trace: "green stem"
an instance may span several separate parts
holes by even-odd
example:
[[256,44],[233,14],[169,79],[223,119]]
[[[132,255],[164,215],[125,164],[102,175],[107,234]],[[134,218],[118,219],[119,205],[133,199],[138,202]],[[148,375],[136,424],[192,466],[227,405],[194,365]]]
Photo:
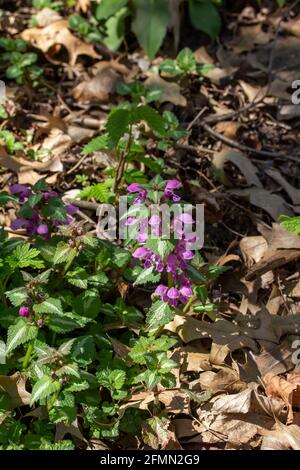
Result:
[[184,307],[183,309],[183,313],[186,313],[189,309],[192,304],[197,298],[197,296],[193,295],[195,296],[192,296]]
[[50,412],[50,411],[53,407],[58,397],[61,390],[61,387],[60,389],[56,391],[54,395],[52,396],[47,405],[48,412]]
[[117,193],[118,188],[123,178],[124,170],[125,170],[126,158],[128,155],[130,151],[132,139],[132,123],[129,128],[129,135],[126,147],[124,151],[120,156],[119,159],[118,167],[117,167],[115,179],[113,187],[113,193]]
[[28,367],[30,359],[31,353],[32,353],[35,341],[36,340],[34,340],[29,343],[23,362],[23,369],[26,369]]

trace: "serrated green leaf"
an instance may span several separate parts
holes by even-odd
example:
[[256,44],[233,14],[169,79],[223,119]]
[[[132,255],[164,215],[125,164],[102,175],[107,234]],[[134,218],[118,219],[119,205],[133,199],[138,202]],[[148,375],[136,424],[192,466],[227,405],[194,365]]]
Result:
[[75,248],[71,248],[70,245],[64,242],[59,242],[55,251],[53,259],[53,264],[59,264],[70,261],[76,257],[77,253]]
[[107,134],[103,134],[93,139],[87,144],[83,147],[82,154],[83,155],[87,155],[94,152],[107,148],[108,142],[108,136]]
[[80,288],[82,289],[86,289],[88,285],[88,279],[89,277],[85,269],[81,268],[76,268],[76,270],[70,271],[68,272],[66,276],[67,280],[70,284]]
[[145,121],[152,130],[156,132],[161,136],[165,135],[165,124],[163,119],[159,113],[154,109],[147,105],[143,105],[137,107],[133,112],[133,120],[137,122],[140,121]]
[[27,291],[25,287],[19,287],[6,292],[5,294],[8,299],[9,299],[13,306],[17,307],[23,305],[26,300],[27,300],[28,296]]
[[162,260],[165,260],[168,255],[174,250],[174,245],[168,240],[161,240],[160,238],[154,239],[156,238],[149,238],[146,243],[146,246],[154,253],[162,258]]
[[54,381],[50,376],[44,375],[41,379],[37,381],[33,387],[31,396],[31,400],[30,404],[31,406],[36,402],[41,400],[51,395],[59,390],[60,390],[61,386],[59,382],[58,381]]
[[158,328],[159,326],[164,325],[171,321],[174,317],[175,313],[173,309],[169,306],[169,304],[164,302],[160,300],[157,300],[151,307],[148,312],[146,320],[148,325],[150,329],[155,328],[153,327]]
[[300,216],[294,217],[285,216],[281,216],[280,219],[281,225],[284,229],[295,233],[299,235],[300,235]]
[[161,276],[161,274],[157,272],[155,272],[154,266],[150,266],[149,268],[142,271],[138,276],[133,285],[136,286],[136,285],[140,285],[148,283],[155,283],[159,281]]
[[43,313],[59,315],[63,315],[63,311],[61,301],[58,299],[49,297],[45,300],[39,304],[34,304],[33,308],[36,313]]
[[90,335],[86,336],[82,336],[76,339],[72,345],[71,354],[72,359],[79,363],[83,365],[87,365],[93,361],[95,353],[95,345],[93,337]]
[[7,336],[6,353],[8,354],[15,349],[20,345],[25,343],[36,338],[39,329],[35,326],[30,324],[27,320],[19,319],[16,324],[9,327],[8,330]]
[[126,132],[130,123],[130,112],[126,109],[113,109],[109,115],[107,120],[106,127],[109,137],[109,144],[111,148],[116,147],[120,139]]
[[31,267],[39,269],[44,267],[44,261],[36,259],[40,254],[39,250],[34,248],[30,248],[30,243],[25,243],[17,246],[11,255],[7,257],[7,261],[9,265],[12,269],[20,268]]

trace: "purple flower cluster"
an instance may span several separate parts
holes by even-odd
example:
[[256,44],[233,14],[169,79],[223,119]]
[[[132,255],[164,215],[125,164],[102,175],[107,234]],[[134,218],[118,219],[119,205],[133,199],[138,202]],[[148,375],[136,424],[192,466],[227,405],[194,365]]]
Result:
[[[65,206],[66,214],[66,219],[64,220],[51,219],[50,217],[46,217],[41,213],[41,208],[49,203],[50,200],[54,198],[58,198],[58,194],[54,191],[44,191],[40,193],[41,195],[41,201],[32,208],[31,215],[27,218],[21,217],[16,219],[12,222],[11,227],[14,231],[20,228],[25,228],[28,236],[38,235],[43,236],[46,240],[50,238],[50,232],[56,227],[60,225],[67,225],[71,223],[73,219],[71,217],[77,210],[77,208],[71,204]],[[11,194],[18,195],[19,202],[21,205],[25,204],[32,195],[35,194],[30,188],[20,184],[15,184],[9,187]]]
[[[164,284],[158,285],[154,293],[155,296],[159,296],[163,302],[167,302],[174,306],[178,305],[178,303],[186,304],[193,294],[190,281],[185,273],[188,267],[188,263],[194,256],[194,252],[187,247],[189,243],[195,241],[195,235],[186,233],[183,226],[195,223],[192,217],[189,213],[183,213],[173,218],[172,227],[173,232],[179,234],[180,238],[174,246],[174,250],[163,259],[158,255],[152,252],[145,244],[148,237],[148,225],[155,229],[153,235],[160,236],[161,218],[159,214],[155,214],[149,219],[136,219],[132,217],[127,218],[127,225],[131,225],[138,224],[138,241],[142,244],[133,252],[133,257],[142,261],[145,268],[147,269],[154,265],[155,271],[165,275],[169,278],[168,286]],[[181,183],[176,180],[169,180],[165,186],[162,197],[160,199],[159,203],[167,201],[179,202],[182,198],[174,192],[181,187]],[[141,187],[141,185],[134,183],[128,187],[129,193],[138,193],[138,197],[135,199],[134,204],[147,203],[147,190]],[[151,208],[151,201],[148,206]]]

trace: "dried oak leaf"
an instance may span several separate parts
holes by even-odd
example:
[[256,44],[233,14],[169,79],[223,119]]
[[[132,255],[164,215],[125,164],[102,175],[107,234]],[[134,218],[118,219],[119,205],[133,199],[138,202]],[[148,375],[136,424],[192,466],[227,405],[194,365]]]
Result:
[[99,54],[94,49],[93,45],[82,41],[71,33],[68,28],[68,22],[65,20],[60,20],[54,22],[43,28],[29,28],[21,33],[21,38],[30,43],[35,47],[45,53],[45,54],[49,61],[55,62],[55,55],[61,50],[62,46],[67,49],[69,56],[69,62],[71,66],[74,66],[79,55],[86,55],[93,58],[100,58]]
[[124,65],[112,60],[113,61],[103,61],[98,64],[96,75],[91,79],[84,81],[77,85],[73,91],[73,95],[75,99],[81,102],[89,102],[93,101],[100,102],[105,102],[109,101],[109,96],[115,92],[117,84],[122,78],[123,75],[128,75],[129,71]]
[[159,99],[160,103],[168,102],[172,103],[177,106],[181,106],[185,107],[187,105],[187,101],[185,97],[181,94],[180,90],[180,86],[176,83],[167,81],[162,78],[156,73],[150,73],[148,77],[144,83],[145,88],[150,89],[154,88],[158,88],[163,92]]
[[268,248],[268,244],[263,236],[253,236],[249,237],[244,237],[240,242],[240,247],[246,266],[249,267],[253,266],[253,264],[258,263],[262,258],[266,252]]
[[288,421],[289,423],[293,421],[292,401],[293,397],[293,392],[297,389],[297,385],[289,382],[283,378],[278,376],[275,376],[269,373],[262,378],[266,386],[265,390],[268,397],[275,398],[279,398],[283,400],[288,409]]
[[27,392],[25,387],[27,378],[22,374],[20,372],[16,372],[16,373],[10,376],[6,376],[0,375],[0,392],[6,392],[10,396],[12,409],[14,408],[29,404],[31,395],[29,392]]

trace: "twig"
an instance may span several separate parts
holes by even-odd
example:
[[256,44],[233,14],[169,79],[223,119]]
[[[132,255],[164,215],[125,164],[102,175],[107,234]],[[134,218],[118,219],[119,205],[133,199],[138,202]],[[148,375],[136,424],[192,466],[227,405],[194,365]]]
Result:
[[242,151],[268,157],[275,158],[280,158],[294,162],[299,164],[299,157],[295,157],[284,154],[280,152],[273,152],[264,150],[260,150],[254,149],[245,145],[234,141],[224,136],[215,130],[206,123],[203,122],[201,125],[209,134],[217,140],[219,140],[224,143],[231,147],[236,148]]
[[71,204],[79,208],[93,211],[97,211],[100,206],[100,204],[87,201],[77,200],[78,199],[74,199],[70,200],[70,202]]
[[88,154],[84,155],[76,162],[76,163],[73,167],[66,172],[66,175],[68,175],[74,172],[83,162],[88,155]]
[[195,145],[177,143],[173,146],[177,149],[186,150],[197,154],[202,153],[214,154],[216,152],[214,151],[201,146]]

